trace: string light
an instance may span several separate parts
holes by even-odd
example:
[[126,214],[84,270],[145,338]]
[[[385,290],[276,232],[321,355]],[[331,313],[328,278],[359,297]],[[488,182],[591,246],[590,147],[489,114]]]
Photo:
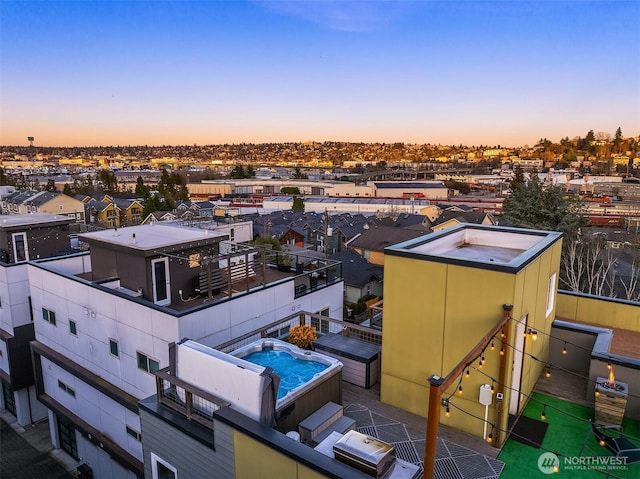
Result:
[[543,407],[543,409],[540,417],[542,421],[545,421],[546,419],[546,403]]
[[500,355],[503,356],[504,356],[505,352],[504,347],[502,347],[500,351]]
[[564,341],[564,346],[562,352],[563,355],[567,355],[568,353],[567,349],[566,347],[567,343],[568,342]]
[[467,377],[467,380],[470,376],[470,372],[468,367],[465,374],[466,379]]
[[532,338],[535,342],[537,339],[537,334],[538,334],[536,330],[533,330],[531,334],[532,334]]
[[491,394],[494,394],[495,392],[495,388],[494,383],[492,380],[491,389]]
[[445,417],[449,418],[450,416],[450,408],[447,402],[446,412],[445,413]]
[[490,346],[490,350],[492,350],[492,352],[495,348],[493,340],[492,341]]
[[550,378],[552,374],[551,375],[551,371],[550,368],[547,368],[545,372],[545,376],[546,378]]
[[492,443],[493,439],[493,426],[492,424],[492,428],[486,440],[488,443]]
[[612,366],[610,362],[607,364],[607,369],[610,370],[612,369]]
[[461,395],[463,394],[463,389],[461,383],[458,388],[458,394]]
[[501,332],[501,338],[506,338],[506,335],[504,327]]

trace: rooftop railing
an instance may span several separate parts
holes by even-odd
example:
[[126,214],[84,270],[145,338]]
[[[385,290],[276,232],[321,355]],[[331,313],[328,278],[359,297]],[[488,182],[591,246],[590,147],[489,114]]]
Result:
[[310,325],[314,327],[318,335],[332,333],[352,337],[370,343],[380,345],[382,342],[382,333],[380,330],[347,322],[340,320],[334,319],[318,314],[303,311],[293,314],[227,342],[221,344],[215,347],[215,349],[228,353],[254,342],[262,338],[267,338],[286,339],[289,333],[290,328],[297,325]]
[[188,419],[198,423],[211,430],[214,430],[213,411],[229,406],[229,403],[218,397],[208,392],[190,384],[176,377],[170,373],[170,367],[155,371],[158,403],[183,415]]

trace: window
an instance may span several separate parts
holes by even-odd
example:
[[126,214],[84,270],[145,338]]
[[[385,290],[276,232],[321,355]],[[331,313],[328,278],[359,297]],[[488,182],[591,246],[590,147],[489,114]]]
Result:
[[65,391],[73,397],[75,397],[75,390],[70,387],[64,383],[62,381],[58,380],[58,384],[59,388]]
[[26,233],[22,232],[23,233],[14,233],[12,236],[14,255],[14,259],[15,263],[27,261],[29,260],[27,244],[27,238]]
[[76,435],[76,430],[70,421],[64,417],[57,415],[58,432],[58,436],[60,444],[60,448],[69,454],[75,459],[79,459],[77,448]]
[[110,338],[109,341],[110,354],[114,356],[119,358],[119,345],[118,341],[115,340]]
[[159,361],[150,358],[145,354],[137,351],[137,356],[138,368],[144,370],[149,373],[152,373],[159,370]]
[[[318,318],[312,317],[310,322],[311,326],[315,327],[317,332],[324,333],[329,333],[329,321],[323,321]],[[316,314],[329,318],[329,308],[320,311]]]
[[161,458],[154,453],[151,453],[152,477],[154,479],[177,479],[177,469]]
[[56,325],[56,321],[55,312],[46,308],[42,307],[42,312],[43,320],[53,325]]
[[552,312],[554,308],[555,304],[555,300],[556,278],[556,273],[553,273],[549,280],[548,289],[547,299],[546,316],[548,317]]
[[127,425],[126,427],[126,431],[128,435],[134,438],[138,441],[141,441],[141,433],[139,432]]
[[190,254],[189,257],[189,268],[193,268],[200,267],[200,263],[201,257],[200,253],[196,253],[194,254]]
[[6,410],[10,412],[15,416],[16,412],[14,394],[13,390],[10,384],[9,384],[4,381],[0,380],[0,384],[2,389],[2,394],[4,401],[4,406]]
[[161,305],[167,305],[171,303],[170,294],[169,265],[168,258],[159,258],[151,261],[152,271],[153,292],[154,296],[154,303]]
[[69,330],[70,334],[78,336],[77,335],[77,326],[75,321],[71,320],[69,320]]

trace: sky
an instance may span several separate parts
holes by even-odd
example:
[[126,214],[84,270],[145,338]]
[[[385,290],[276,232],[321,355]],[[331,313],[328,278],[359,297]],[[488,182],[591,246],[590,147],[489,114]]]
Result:
[[0,145],[28,145],[27,136],[34,136],[36,146],[173,145],[323,141],[521,146],[534,144],[542,138],[584,137],[589,130],[614,134],[619,126],[625,137],[640,135],[640,1],[413,1],[268,1],[22,1],[0,0]]

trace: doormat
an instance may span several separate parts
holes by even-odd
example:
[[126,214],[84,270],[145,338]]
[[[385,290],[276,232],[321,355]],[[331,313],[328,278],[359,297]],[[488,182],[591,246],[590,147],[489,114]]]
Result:
[[520,416],[511,432],[509,438],[535,448],[540,448],[547,430],[549,423],[523,416]]

